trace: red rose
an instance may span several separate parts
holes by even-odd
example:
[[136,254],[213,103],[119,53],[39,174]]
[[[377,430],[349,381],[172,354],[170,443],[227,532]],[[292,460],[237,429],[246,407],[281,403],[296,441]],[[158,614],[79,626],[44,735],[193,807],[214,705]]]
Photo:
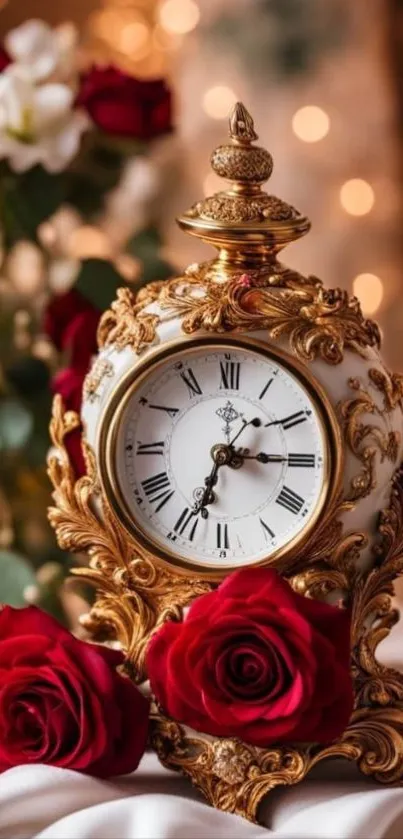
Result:
[[[55,394],[60,394],[62,398],[65,409],[80,413],[82,398],[82,392],[85,375],[81,372],[74,370],[74,368],[66,368],[58,373],[54,378],[52,382],[52,389]],[[86,468],[82,446],[82,428],[81,425],[66,435],[65,440],[66,449],[69,456],[70,463],[77,479],[86,473]]]
[[[77,290],[72,289],[66,293],[55,296],[48,305],[45,313],[44,326],[45,331],[58,349],[68,351],[70,358],[70,366],[56,375],[52,383],[52,391],[61,395],[66,409],[80,413],[83,383],[93,355],[97,352],[97,329],[101,312],[93,307]],[[81,442],[81,428],[77,428],[65,437],[65,441],[71,464],[78,478],[86,472]]]
[[106,777],[128,773],[137,767],[145,748],[148,724],[148,701],[128,679],[118,674],[115,668],[123,662],[123,655],[116,651],[80,641],[48,615],[32,606],[21,610],[6,606],[0,612],[0,772],[21,764],[44,763]]
[[231,574],[216,590],[196,599],[183,623],[167,622],[153,637],[148,650],[148,672],[155,697],[167,714],[197,730],[217,736],[235,737],[264,748],[275,742],[329,742],[341,734],[347,725],[353,706],[353,694],[349,663],[350,655],[350,620],[347,611],[299,595],[271,569],[252,568]]
[[85,324],[81,329],[82,336],[87,332],[87,343],[82,346],[83,354],[90,360],[92,354],[96,352],[96,335],[97,325],[101,314],[80,292],[73,288],[67,292],[53,296],[46,309],[44,320],[44,330],[58,350],[63,350],[72,345],[72,329],[74,339],[74,324],[78,318],[80,324]]
[[0,72],[1,72],[11,63],[11,59],[7,52],[3,46],[0,46]]
[[77,104],[85,109],[98,127],[108,134],[124,136],[141,140],[148,140],[172,131],[172,104],[171,93],[164,80],[158,79],[150,81],[133,78],[113,66],[103,68],[94,66],[82,78]]

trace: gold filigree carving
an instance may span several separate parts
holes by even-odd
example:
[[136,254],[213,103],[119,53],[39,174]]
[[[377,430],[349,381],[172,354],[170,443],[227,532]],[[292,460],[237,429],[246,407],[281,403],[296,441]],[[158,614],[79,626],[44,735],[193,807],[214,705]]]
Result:
[[[328,758],[345,758],[356,763],[364,774],[384,783],[401,783],[403,774],[403,707],[372,708],[363,708],[355,711],[349,725],[340,741],[323,748],[313,745],[274,748],[266,750],[243,744],[236,740],[209,740],[198,734],[188,735],[182,726],[156,714],[151,721],[151,742],[163,765],[186,774],[213,807],[245,817],[253,822],[259,822],[259,807],[266,795],[275,787],[293,785],[301,781],[316,764]],[[237,766],[235,756],[230,763],[228,775],[222,772],[223,762],[217,763],[217,755],[224,741],[227,754],[232,755],[239,753],[243,776],[230,769]]]
[[[195,218],[232,223],[255,222],[267,220],[278,222],[297,219],[300,215],[295,208],[278,198],[274,196],[263,193],[253,198],[239,195],[220,192],[197,203],[190,208],[186,215],[190,218]],[[252,179],[252,170],[250,175]]]
[[363,421],[363,417],[369,414],[384,421],[384,415],[393,410],[400,399],[400,383],[385,374],[377,369],[373,368],[368,373],[370,380],[383,395],[384,399],[383,409],[379,408],[375,400],[358,379],[354,378],[349,379],[349,386],[356,394],[354,398],[344,401],[338,405],[337,409],[346,442],[355,456],[362,464],[361,472],[353,477],[350,491],[346,499],[354,502],[369,495],[376,485],[376,462],[378,457],[382,463],[386,458],[393,463],[397,462],[399,452],[400,436],[399,432],[383,430],[376,424]]
[[100,321],[98,329],[98,344],[100,348],[113,345],[119,350],[129,345],[137,354],[148,345],[152,344],[156,338],[156,328],[159,322],[158,314],[143,313],[142,309],[155,299],[151,290],[137,303],[136,297],[129,288],[120,288],[117,293],[117,299],[112,303],[111,308],[104,313]]
[[90,402],[94,402],[99,396],[99,390],[105,378],[111,378],[114,374],[114,368],[112,362],[106,359],[97,358],[90,371],[85,378],[83,388],[83,394]]
[[218,332],[239,331],[266,329],[271,339],[288,337],[291,349],[301,358],[311,361],[318,357],[330,364],[339,364],[343,359],[343,352],[347,348],[363,354],[367,347],[379,346],[380,338],[377,326],[363,317],[357,300],[341,290],[326,290],[315,277],[303,284],[294,281],[298,275],[288,272],[294,280],[278,267],[281,281],[285,285],[273,287],[267,278],[270,273],[267,268],[266,279],[261,272],[257,278],[247,273],[245,281],[239,273],[230,282],[224,283],[205,277],[209,267],[202,266],[200,272],[172,280],[163,286],[159,298],[160,306],[182,319],[182,331],[189,335],[201,329]]
[[91,567],[75,569],[75,573],[95,586],[98,593],[97,601],[85,623],[86,628],[97,638],[112,637],[119,641],[126,654],[130,671],[136,681],[143,681],[145,650],[151,633],[166,619],[179,619],[183,607],[200,594],[210,589],[209,584],[194,577],[180,577],[154,564],[149,557],[140,555],[124,530],[115,519],[107,503],[103,503],[102,513],[98,511],[92,500],[97,491],[97,479],[94,453],[84,441],[87,467],[87,474],[76,481],[73,470],[70,465],[65,443],[66,435],[81,424],[78,415],[72,412],[64,412],[61,396],[55,396],[50,432],[56,453],[51,452],[48,462],[49,476],[54,488],[54,504],[49,511],[49,520],[55,530],[60,548],[74,552],[87,552]]
[[402,408],[403,392],[403,374],[388,373],[377,369],[371,369],[368,374],[370,379],[373,384],[382,395],[384,400],[384,410],[389,412],[395,409],[399,403]]

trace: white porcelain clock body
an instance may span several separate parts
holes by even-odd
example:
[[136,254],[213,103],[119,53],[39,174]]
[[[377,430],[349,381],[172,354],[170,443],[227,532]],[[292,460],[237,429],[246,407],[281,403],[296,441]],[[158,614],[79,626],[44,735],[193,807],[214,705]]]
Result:
[[217,571],[268,560],[286,549],[312,528],[327,498],[331,468],[331,448],[329,444],[329,418],[311,381],[280,354],[255,341],[204,338],[163,349],[126,376],[109,404],[103,423],[101,477],[106,492],[129,531],[147,548],[166,560]]

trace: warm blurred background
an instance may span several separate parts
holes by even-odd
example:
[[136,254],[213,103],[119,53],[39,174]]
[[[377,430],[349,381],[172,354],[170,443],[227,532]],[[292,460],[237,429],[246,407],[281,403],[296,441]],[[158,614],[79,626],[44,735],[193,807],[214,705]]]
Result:
[[[90,331],[122,282],[137,286],[151,279],[163,278],[203,256],[203,247],[181,234],[174,224],[175,214],[218,187],[216,176],[209,171],[209,153],[227,132],[226,119],[233,102],[241,98],[254,116],[261,142],[271,150],[276,164],[270,188],[312,218],[313,232],[288,250],[284,260],[306,273],[318,274],[328,285],[345,287],[359,296],[365,313],[381,321],[386,361],[395,369],[403,366],[403,306],[403,238],[400,231],[403,200],[403,0],[180,0],[18,0],[9,0],[0,11],[0,34],[4,49],[0,82],[0,176],[3,251],[0,290],[0,600],[17,604],[37,602],[74,626],[87,592],[73,593],[65,579],[72,563],[81,560],[58,551],[46,519],[49,490],[44,463],[49,444],[47,431],[52,390],[59,390],[75,408],[82,360],[93,351]],[[111,65],[143,82],[135,88],[118,76],[89,76],[80,103],[95,123],[95,129],[75,121],[67,94],[65,112],[56,114],[52,93],[42,88],[55,82],[78,95],[80,77],[92,64]],[[122,115],[113,105],[115,84],[121,107],[126,91],[140,102],[131,124],[117,125]],[[34,79],[29,89],[9,80],[12,62],[25,64]],[[50,148],[46,120],[60,120],[60,145]],[[41,131],[42,149],[30,159],[35,130]],[[31,120],[29,108],[42,108],[40,130]],[[166,86],[171,86],[174,114],[172,121]],[[104,84],[108,84],[112,101],[105,106]],[[26,27],[20,25],[33,19],[47,23]],[[36,88],[42,87],[40,106]]]

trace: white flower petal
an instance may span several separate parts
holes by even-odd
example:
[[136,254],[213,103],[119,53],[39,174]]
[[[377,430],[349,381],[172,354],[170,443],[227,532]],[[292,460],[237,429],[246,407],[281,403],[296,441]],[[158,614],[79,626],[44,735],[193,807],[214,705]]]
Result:
[[0,97],[0,102],[3,115],[2,124],[7,126],[8,129],[18,132],[25,131],[27,118],[32,109],[33,87],[31,82],[24,71],[18,66],[12,65],[1,74]]
[[42,80],[52,73],[56,68],[58,57],[57,41],[54,37],[52,29],[44,21],[32,19],[8,33],[5,39],[5,46],[13,59],[28,69],[33,80]]
[[42,153],[41,156],[41,161],[45,169],[50,172],[57,172],[65,169],[72,159],[78,152],[80,146],[81,134],[89,127],[89,122],[85,114],[78,112],[74,112],[68,123],[56,134],[50,137],[44,138],[41,144]]
[[45,84],[34,91],[34,116],[35,130],[38,134],[57,129],[58,125],[68,119],[72,108],[74,95],[71,89],[65,85],[61,84]]

